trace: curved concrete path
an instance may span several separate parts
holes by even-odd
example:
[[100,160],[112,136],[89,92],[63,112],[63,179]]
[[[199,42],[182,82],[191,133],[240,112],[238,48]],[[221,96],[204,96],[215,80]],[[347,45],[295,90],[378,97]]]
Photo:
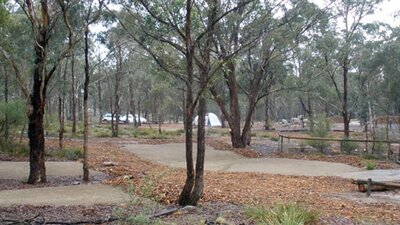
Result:
[[68,186],[52,187],[36,188],[13,190],[8,190],[0,191],[0,207],[6,207],[14,205],[23,205],[27,204],[32,205],[51,205],[55,206],[72,205],[83,205],[106,204],[116,204],[126,202],[129,200],[129,195],[118,189],[107,185],[97,184],[82,184],[80,185]]
[[[32,188],[15,190],[4,190],[0,191],[0,207],[7,207],[13,205],[52,205],[56,206],[65,205],[82,205],[105,204],[114,204],[125,203],[130,200],[130,196],[121,190],[108,185],[98,184],[81,184],[77,185],[52,187],[44,187],[38,188],[34,186]],[[53,176],[61,176],[80,177],[82,174],[82,163],[76,162],[46,162],[46,172],[49,180]],[[29,169],[29,162],[18,162],[0,161],[0,183],[2,179],[17,179],[21,180],[28,177]],[[102,173],[96,171],[90,170],[90,175],[101,175]]]
[[[347,173],[360,171],[361,169],[340,163],[335,163],[318,161],[274,158],[246,158],[240,155],[230,151],[217,151],[207,145],[206,150],[205,169],[215,171],[240,172],[255,172],[286,175],[307,176],[345,176]],[[173,143],[171,144],[155,145],[135,144],[125,145],[123,149],[133,153],[142,158],[157,162],[166,165],[174,167],[185,168],[185,148],[183,143]]]

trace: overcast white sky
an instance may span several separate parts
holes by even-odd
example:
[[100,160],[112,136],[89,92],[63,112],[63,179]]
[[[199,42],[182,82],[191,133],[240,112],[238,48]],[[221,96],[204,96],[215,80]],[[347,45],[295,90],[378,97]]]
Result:
[[[396,18],[393,17],[400,12],[400,1],[398,0],[384,0],[383,2],[379,4],[375,10],[375,11],[374,15],[370,15],[363,20],[363,22],[385,22],[393,26],[400,26],[400,17]],[[323,7],[327,5],[329,1],[330,0],[310,0],[317,4],[321,7]]]

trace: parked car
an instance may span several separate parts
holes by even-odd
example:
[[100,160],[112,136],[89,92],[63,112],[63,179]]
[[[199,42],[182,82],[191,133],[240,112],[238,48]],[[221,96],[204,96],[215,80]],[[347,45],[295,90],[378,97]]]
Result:
[[[106,114],[102,115],[101,120],[104,122],[111,122],[112,118],[112,114],[110,113],[104,113]],[[120,115],[119,119],[119,123],[123,123],[124,121]],[[118,119],[117,118],[117,117],[114,113],[114,120]]]
[[[102,115],[101,120],[104,122],[111,122],[112,118],[112,114],[110,113],[106,113]],[[114,118],[115,120],[115,117]]]
[[[134,121],[134,116],[132,114],[128,114],[128,116],[124,115],[120,116],[120,121],[126,123],[133,123]],[[147,123],[147,119],[142,117],[140,117],[140,122],[143,123]],[[139,119],[138,115],[135,115],[135,119],[137,123],[139,120]]]
[[[142,117],[140,117],[140,122],[145,124],[146,123],[148,122],[146,118]],[[139,120],[139,119],[138,115],[135,115],[136,121],[137,123]]]

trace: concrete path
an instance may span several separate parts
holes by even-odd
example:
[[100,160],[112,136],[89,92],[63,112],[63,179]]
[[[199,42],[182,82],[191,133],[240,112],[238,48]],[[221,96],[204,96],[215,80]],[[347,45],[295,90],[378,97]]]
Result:
[[374,181],[379,182],[391,181],[395,181],[400,182],[400,170],[397,170],[393,169],[391,170],[368,170],[364,171],[347,173],[342,176],[342,177],[352,179],[359,179],[366,180],[370,178]]
[[15,190],[10,190],[0,191],[0,207],[7,207],[13,205],[20,205],[24,204],[35,205],[51,205],[55,206],[70,205],[83,205],[106,204],[116,204],[126,202],[129,200],[129,195],[118,189],[107,185],[97,184],[80,184],[82,185],[67,186],[55,187],[35,188]]
[[[23,205],[27,204],[34,205],[53,205],[57,206],[62,205],[82,205],[105,204],[114,204],[125,203],[129,201],[130,197],[128,194],[117,188],[111,186],[99,184],[80,184],[77,185],[54,187],[33,188],[14,190],[6,190],[0,191],[0,207],[7,207],[13,205]],[[82,175],[82,164],[77,162],[46,162],[46,171],[49,179],[53,176],[63,176],[78,177]],[[29,166],[28,162],[8,162],[0,161],[0,183],[2,179],[23,179],[28,177],[29,170]],[[101,173],[96,171],[90,170],[90,175],[101,175]]]
[[[360,169],[341,163],[334,163],[318,161],[303,160],[276,158],[247,158],[229,151],[217,151],[207,145],[206,152],[205,169],[215,171],[240,172],[256,172],[274,174],[304,176],[343,176],[348,173],[360,171]],[[133,144],[124,146],[123,149],[136,154],[140,157],[163,164],[175,167],[185,168],[185,153],[184,144],[180,143],[173,143],[171,144],[155,145]]]
[[[52,161],[50,162],[46,162],[45,167],[46,165],[46,176],[71,176],[76,177],[81,176],[83,172],[81,163],[71,161],[63,162],[56,162]],[[19,179],[28,178],[29,174],[29,162],[18,162],[0,161],[0,179]],[[90,175],[100,175],[100,172],[90,170]]]

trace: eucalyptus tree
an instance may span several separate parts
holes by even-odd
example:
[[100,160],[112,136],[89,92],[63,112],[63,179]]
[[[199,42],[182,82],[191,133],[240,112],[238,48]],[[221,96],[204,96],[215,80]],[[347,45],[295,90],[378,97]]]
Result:
[[89,52],[89,39],[90,39],[89,35],[90,33],[89,26],[95,22],[100,16],[101,9],[103,4],[103,0],[98,0],[98,8],[96,8],[94,0],[93,0],[85,6],[85,10],[83,16],[84,38],[84,47],[85,69],[84,96],[83,101],[84,119],[83,117],[84,123],[84,140],[83,147],[84,151],[83,172],[83,181],[89,181],[88,150],[89,126],[88,104],[89,94],[90,77],[92,72],[90,71]]
[[[206,102],[204,96],[209,81],[213,73],[210,59],[213,33],[215,26],[221,19],[234,10],[235,6],[225,11],[219,11],[220,2],[216,0],[204,1],[165,1],[161,0],[152,2],[144,0],[140,0],[123,6],[125,10],[119,17],[119,21],[131,38],[137,42],[154,60],[165,71],[184,83],[185,89],[185,116],[184,120],[187,176],[185,184],[179,198],[179,205],[197,204],[203,192],[203,179],[205,144],[204,139],[205,133],[204,122]],[[197,145],[196,170],[194,170],[193,156],[193,127],[192,122],[195,108],[199,102],[198,113],[200,119],[198,128]]]
[[[250,134],[252,123],[251,119],[258,101],[267,96],[272,92],[271,87],[276,82],[278,77],[286,73],[283,65],[287,59],[289,50],[296,41],[297,36],[309,29],[319,18],[321,12],[315,5],[305,1],[270,1],[266,2],[256,1],[251,4],[236,9],[234,13],[223,20],[224,24],[218,26],[216,38],[218,60],[225,61],[222,71],[225,83],[229,93],[229,111],[221,99],[222,94],[213,86],[210,90],[228,122],[231,132],[231,136],[232,146],[236,148],[245,147],[250,141]],[[239,98],[240,90],[247,96],[247,104],[243,129],[240,124],[241,119]],[[240,82],[241,77],[245,78]]]
[[355,45],[362,36],[362,22],[365,17],[366,16],[373,13],[375,6],[383,0],[359,0],[353,1],[341,0],[332,2],[332,8],[333,14],[337,16],[338,22],[338,26],[333,28],[338,30],[336,34],[338,38],[337,45],[333,47],[338,50],[334,51],[331,51],[331,54],[325,54],[326,62],[334,65],[332,69],[328,73],[335,88],[337,97],[341,105],[341,113],[343,118],[344,128],[344,135],[349,138],[349,125],[351,117],[351,113],[349,109],[349,73],[354,67],[354,63],[353,61]]
[[[65,58],[76,43],[69,21],[69,10],[71,6],[69,2],[65,2],[61,0],[49,3],[44,0],[37,2],[30,0],[16,2],[24,12],[29,24],[26,28],[31,30],[31,43],[34,49],[34,53],[33,78],[32,91],[29,98],[29,105],[28,114],[29,122],[28,133],[30,149],[30,172],[28,180],[28,184],[34,184],[38,182],[46,182],[45,154],[44,150],[45,144],[43,123],[46,100],[46,93],[49,82],[63,59]],[[17,76],[21,75],[17,63],[13,58],[18,58],[15,56],[10,56],[6,49],[2,46],[3,55],[8,55],[7,59],[14,65],[14,71]],[[55,43],[53,37],[62,36],[65,43],[63,49]],[[64,32],[58,30],[59,26],[64,26]],[[58,22],[63,20],[63,24]]]

